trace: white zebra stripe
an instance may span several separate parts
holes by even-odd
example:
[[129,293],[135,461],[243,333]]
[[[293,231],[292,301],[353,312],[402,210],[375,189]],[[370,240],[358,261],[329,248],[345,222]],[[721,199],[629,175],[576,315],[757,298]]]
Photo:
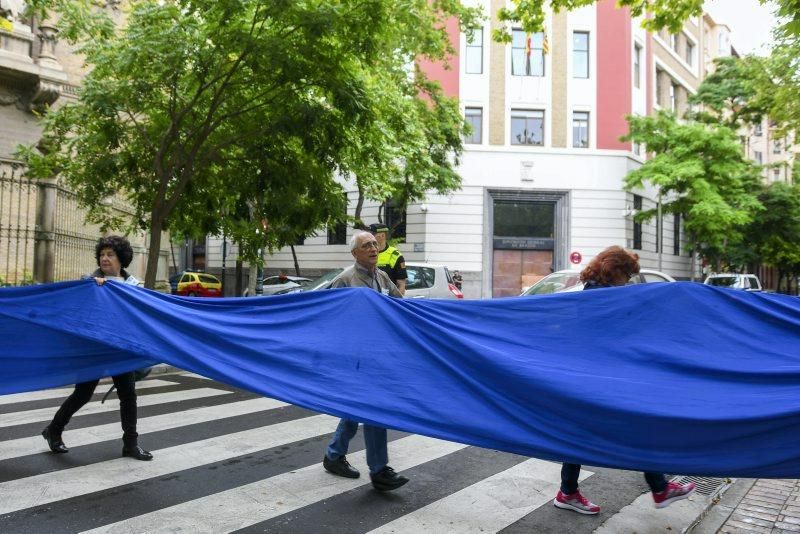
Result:
[[[496,474],[371,531],[370,534],[385,534],[405,532],[476,533],[496,532],[519,520],[544,504],[553,500],[559,488],[561,464],[535,459],[530,459],[502,472]],[[591,471],[581,470],[581,480],[591,475]]]
[[[68,388],[61,388],[5,395],[0,396],[0,405],[25,402],[44,400],[56,398],[65,398],[73,392],[74,388],[70,387]],[[142,389],[178,385],[177,383],[154,379],[136,382],[136,390]],[[98,392],[104,385],[110,387],[112,382],[102,382],[98,387]]]
[[[321,462],[293,472],[288,472],[253,483],[87,531],[93,534],[105,533],[162,532],[231,532],[301,508],[369,483],[369,477],[363,476],[357,480],[334,476],[324,471]],[[415,435],[390,442],[389,447],[391,465],[399,471],[425,463],[463,449],[466,445]],[[348,455],[348,459],[355,464],[361,464],[362,471],[366,474],[364,450]]]
[[[222,395],[231,394],[231,391],[208,388],[199,388],[195,389],[149,395],[142,395],[137,397],[137,405],[141,407]],[[56,407],[45,408],[4,414],[0,414],[0,427],[5,427],[36,422],[50,421],[57,410]],[[87,403],[76,415],[80,416],[115,411],[119,410],[119,401],[116,397],[110,398],[104,403],[97,401]]]
[[136,462],[127,458],[121,458],[84,466],[47,473],[0,483],[0,515],[31,507],[38,506],[185,470],[332,432],[339,419],[328,416],[320,415],[258,428],[153,451],[155,459],[150,462]]
[[[139,419],[137,429],[140,434],[145,434],[182,427],[194,424],[209,422],[283,407],[288,404],[273,399],[265,398],[254,399],[160,415]],[[119,422],[77,429],[64,432],[63,439],[70,448],[118,439],[122,436]],[[38,453],[49,450],[42,436],[33,436],[0,442],[0,459],[4,460]]]

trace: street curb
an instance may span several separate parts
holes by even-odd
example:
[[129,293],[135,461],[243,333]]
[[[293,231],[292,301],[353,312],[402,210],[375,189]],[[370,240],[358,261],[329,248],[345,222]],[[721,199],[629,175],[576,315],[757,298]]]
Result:
[[700,516],[684,531],[688,534],[716,534],[734,511],[737,506],[755,483],[757,479],[735,479],[721,495],[717,502],[712,502]]

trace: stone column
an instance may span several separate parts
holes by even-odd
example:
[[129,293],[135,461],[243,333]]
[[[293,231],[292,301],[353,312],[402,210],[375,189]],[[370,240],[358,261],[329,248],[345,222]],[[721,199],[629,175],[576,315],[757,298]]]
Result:
[[57,178],[52,178],[37,180],[38,196],[35,231],[33,276],[36,283],[50,283],[55,281],[55,216],[57,196]]

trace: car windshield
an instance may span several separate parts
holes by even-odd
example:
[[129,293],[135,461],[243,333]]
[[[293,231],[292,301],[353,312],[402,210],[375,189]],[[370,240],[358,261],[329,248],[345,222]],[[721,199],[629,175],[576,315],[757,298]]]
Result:
[[706,284],[715,286],[724,287],[731,287],[736,285],[737,278],[733,276],[727,276],[723,277],[722,276],[718,277],[709,278],[706,282]]
[[531,286],[528,290],[523,293],[524,296],[530,295],[549,294],[565,290],[580,283],[579,272],[570,272],[568,273],[553,273],[543,278]]
[[320,289],[324,287],[343,271],[343,269],[335,269],[328,272],[319,277],[308,282],[302,282],[303,290],[309,291]]

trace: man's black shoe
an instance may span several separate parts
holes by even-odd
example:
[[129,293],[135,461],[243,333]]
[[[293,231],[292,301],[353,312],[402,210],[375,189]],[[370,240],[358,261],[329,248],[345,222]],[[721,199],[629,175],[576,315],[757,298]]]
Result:
[[390,491],[399,488],[407,483],[409,479],[401,475],[398,475],[391,467],[387,466],[376,474],[370,474],[373,487],[379,491]]
[[324,468],[329,472],[336,475],[348,478],[359,478],[360,472],[349,464],[344,455],[335,460],[331,460],[326,456],[324,457],[323,464]]
[[52,452],[57,453],[68,453],[69,450],[62,441],[61,436],[56,436],[51,433],[49,427],[46,427],[41,434],[47,442],[49,447]]
[[130,457],[138,460],[145,461],[149,461],[153,459],[153,455],[149,452],[145,450],[138,446],[134,446],[132,447],[123,447],[122,454],[123,457]]

